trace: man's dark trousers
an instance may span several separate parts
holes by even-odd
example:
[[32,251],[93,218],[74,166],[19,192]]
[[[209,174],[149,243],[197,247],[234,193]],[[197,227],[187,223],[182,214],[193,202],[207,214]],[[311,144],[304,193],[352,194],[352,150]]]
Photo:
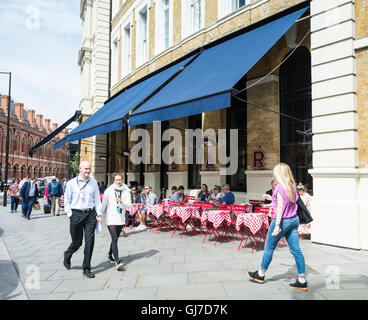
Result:
[[29,217],[30,218],[32,210],[32,207],[35,202],[35,197],[29,197],[27,198],[22,200],[22,212],[28,220]]
[[83,238],[83,233],[84,231],[85,239],[84,257],[83,264],[83,270],[87,269],[91,271],[91,261],[94,245],[95,238],[96,218],[96,211],[94,210],[90,212],[85,213],[78,210],[72,210],[72,216],[68,219],[70,219],[70,232],[72,240],[71,244],[65,253],[65,258],[70,261],[73,254],[79,249],[82,244]]

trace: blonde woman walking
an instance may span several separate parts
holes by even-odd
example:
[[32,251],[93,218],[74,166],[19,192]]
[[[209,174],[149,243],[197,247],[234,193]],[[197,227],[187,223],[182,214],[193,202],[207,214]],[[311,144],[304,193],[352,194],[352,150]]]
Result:
[[118,252],[118,240],[119,236],[122,231],[125,224],[125,214],[126,210],[130,207],[131,203],[131,199],[130,190],[123,182],[123,177],[121,173],[117,173],[113,175],[114,183],[109,187],[105,190],[102,205],[102,212],[106,212],[106,223],[111,236],[111,242],[110,249],[108,255],[109,261],[115,264],[118,271],[125,271],[124,266],[120,260]]
[[281,163],[275,166],[273,173],[278,184],[273,194],[272,199],[273,207],[275,213],[267,235],[264,253],[260,269],[257,271],[248,273],[248,277],[253,281],[259,283],[264,283],[265,278],[265,274],[271,262],[273,253],[280,239],[285,237],[289,245],[290,250],[295,259],[298,272],[298,277],[294,282],[289,284],[290,288],[304,291],[308,290],[306,279],[305,262],[304,257],[300,249],[298,232],[299,222],[299,218],[297,214],[298,207],[296,202],[298,198],[298,194],[295,186],[295,182],[289,166],[283,163]]

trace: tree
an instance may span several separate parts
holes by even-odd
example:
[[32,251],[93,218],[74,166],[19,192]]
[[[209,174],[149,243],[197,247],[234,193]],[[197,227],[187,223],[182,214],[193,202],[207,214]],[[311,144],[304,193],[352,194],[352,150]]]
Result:
[[73,177],[77,175],[79,171],[79,156],[78,152],[74,154],[73,158],[68,164],[68,173],[70,177]]

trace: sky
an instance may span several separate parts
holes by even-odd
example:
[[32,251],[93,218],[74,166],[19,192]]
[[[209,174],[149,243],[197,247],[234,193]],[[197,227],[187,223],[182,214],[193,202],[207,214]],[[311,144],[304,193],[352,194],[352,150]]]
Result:
[[[23,102],[26,109],[35,109],[37,113],[43,114],[47,118],[60,125],[72,116],[79,105],[80,97],[80,68],[77,63],[79,50],[82,42],[82,27],[80,17],[80,0],[0,0],[0,71],[12,72],[12,99],[16,102]],[[8,95],[8,77],[0,74],[0,93]]]

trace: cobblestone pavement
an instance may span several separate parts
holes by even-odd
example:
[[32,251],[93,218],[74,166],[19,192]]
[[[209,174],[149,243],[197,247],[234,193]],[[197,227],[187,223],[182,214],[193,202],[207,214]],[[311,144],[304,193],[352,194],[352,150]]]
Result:
[[309,292],[294,291],[288,288],[289,281],[296,277],[296,266],[288,248],[281,246],[275,254],[263,285],[252,283],[247,277],[247,272],[258,268],[262,258],[263,250],[255,251],[252,256],[250,247],[237,251],[238,243],[218,243],[214,247],[214,241],[207,241],[202,245],[202,238],[187,235],[171,237],[171,233],[142,232],[126,229],[128,238],[119,237],[119,253],[127,269],[126,273],[116,271],[107,260],[107,253],[110,243],[110,237],[105,224],[101,233],[97,234],[92,261],[92,270],[97,276],[93,279],[83,278],[81,267],[83,256],[83,247],[72,257],[72,270],[66,270],[62,265],[63,253],[70,243],[69,220],[64,214],[60,216],[45,215],[42,211],[34,212],[30,221],[24,220],[19,212],[14,214],[9,213],[9,208],[0,207],[0,299],[9,299],[134,299],[258,299],[368,299],[368,252],[352,250],[317,244],[307,240],[301,240],[302,250],[305,256],[309,287]]

